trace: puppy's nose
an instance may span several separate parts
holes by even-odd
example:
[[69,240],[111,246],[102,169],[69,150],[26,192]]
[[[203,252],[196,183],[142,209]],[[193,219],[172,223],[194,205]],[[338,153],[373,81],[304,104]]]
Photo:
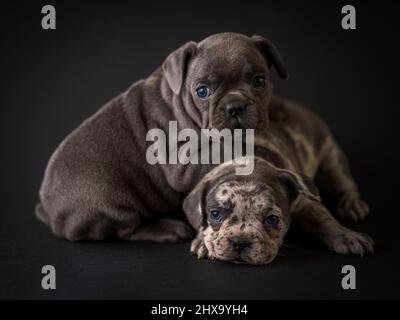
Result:
[[226,107],[226,112],[229,116],[234,117],[238,117],[242,115],[245,112],[247,105],[241,102],[242,103],[235,102],[237,103],[229,103]]
[[239,252],[248,247],[251,245],[251,242],[244,238],[234,237],[229,239],[230,243],[235,250]]

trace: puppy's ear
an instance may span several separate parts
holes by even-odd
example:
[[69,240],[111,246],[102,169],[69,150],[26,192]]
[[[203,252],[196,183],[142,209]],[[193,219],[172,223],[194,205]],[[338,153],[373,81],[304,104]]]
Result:
[[205,215],[205,203],[206,191],[210,183],[204,179],[198,183],[194,190],[193,189],[185,199],[183,203],[183,209],[185,213],[188,220],[195,230],[197,230],[202,226]]
[[282,79],[288,79],[289,75],[287,68],[277,48],[272,42],[265,38],[259,35],[253,35],[251,38],[264,54],[269,65],[274,65],[279,74]]
[[177,95],[180,93],[181,88],[183,84],[187,69],[187,65],[190,58],[195,54],[197,47],[196,42],[190,41],[185,44],[170,54],[166,59],[162,65],[163,70],[168,83],[172,91]]
[[284,183],[289,189],[294,197],[297,197],[298,195],[302,195],[311,200],[321,202],[321,199],[317,188],[314,183],[312,179],[303,174],[284,169],[277,169],[279,179],[284,182]]

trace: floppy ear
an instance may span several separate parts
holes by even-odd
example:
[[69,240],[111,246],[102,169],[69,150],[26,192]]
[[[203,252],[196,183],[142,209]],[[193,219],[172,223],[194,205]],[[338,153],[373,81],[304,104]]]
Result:
[[274,65],[279,74],[282,79],[288,79],[289,75],[287,68],[277,48],[272,42],[265,38],[259,35],[253,35],[251,38],[264,54],[269,65]]
[[196,42],[190,41],[185,44],[170,54],[166,59],[162,65],[163,70],[168,83],[172,91],[177,95],[179,94],[184,80],[187,69],[187,64],[190,58],[195,54],[197,47]]
[[205,214],[205,203],[206,191],[208,187],[208,181],[201,180],[196,186],[195,189],[191,191],[185,199],[183,203],[183,209],[185,213],[188,220],[195,230],[197,230],[202,226]]
[[279,179],[281,179],[289,189],[296,197],[300,195],[304,196],[310,200],[315,201],[322,202],[317,188],[311,178],[307,177],[307,176],[300,173],[296,173],[292,171],[284,169],[277,169]]

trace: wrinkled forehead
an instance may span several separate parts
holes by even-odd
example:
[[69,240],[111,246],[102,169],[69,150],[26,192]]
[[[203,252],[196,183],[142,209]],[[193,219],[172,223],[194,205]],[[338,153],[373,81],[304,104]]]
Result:
[[268,68],[265,59],[260,51],[256,48],[254,44],[249,41],[235,40],[221,40],[211,44],[200,46],[196,56],[191,66],[191,70],[197,79],[202,79],[208,82],[216,82],[225,79],[233,79],[250,75],[256,73],[265,74],[268,72]]
[[235,206],[249,205],[258,209],[262,209],[271,205],[274,201],[274,194],[266,184],[254,181],[230,181],[222,183],[212,193],[207,196],[208,200],[217,204],[230,207]]

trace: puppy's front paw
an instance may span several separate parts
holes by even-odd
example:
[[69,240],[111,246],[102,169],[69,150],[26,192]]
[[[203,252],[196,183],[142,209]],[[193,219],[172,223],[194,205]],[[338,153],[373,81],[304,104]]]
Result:
[[367,235],[356,232],[344,227],[339,227],[341,228],[327,239],[327,243],[331,250],[344,255],[350,254],[354,254],[363,256],[365,254],[374,254],[374,241]]
[[151,227],[151,233],[153,237],[153,241],[161,242],[180,243],[190,239],[194,236],[191,228],[183,221],[172,219],[164,218],[156,221]]
[[193,232],[191,228],[184,222],[179,220],[169,219],[164,219],[162,220],[167,220],[166,224],[168,225],[168,229],[172,232],[168,235],[166,241],[174,243],[179,243],[193,238]]
[[359,198],[357,197],[353,198],[344,196],[340,201],[338,205],[337,212],[338,216],[343,218],[347,218],[355,221],[364,220],[369,213],[369,209],[367,203]]
[[192,241],[190,250],[192,254],[196,256],[199,259],[207,258],[209,257],[209,253],[208,250],[205,245],[203,240],[198,238],[196,238]]

